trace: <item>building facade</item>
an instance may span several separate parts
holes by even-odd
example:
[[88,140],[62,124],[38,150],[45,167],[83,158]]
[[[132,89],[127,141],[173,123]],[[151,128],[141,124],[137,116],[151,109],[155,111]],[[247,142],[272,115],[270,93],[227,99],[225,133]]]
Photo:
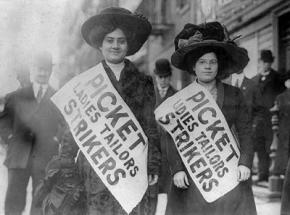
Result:
[[[235,41],[248,50],[250,61],[248,65],[245,69],[246,76],[250,78],[257,74],[260,50],[264,49],[268,49],[272,50],[275,57],[274,68],[282,72],[290,69],[290,0],[196,0],[192,1],[188,0],[148,0],[141,3],[139,10],[149,18],[153,26],[153,31],[151,36],[147,45],[147,52],[148,70],[152,73],[154,66],[154,62],[159,58],[170,58],[174,50],[173,42],[174,38],[187,22],[197,24],[217,20],[224,24],[228,29],[232,38],[241,35],[241,37]],[[173,84],[178,90],[185,86],[190,82],[191,78],[184,72],[174,69],[173,76]]]
[[290,0],[243,0],[235,1],[234,0],[221,7],[217,7],[216,18],[226,25],[232,35],[243,35],[238,41],[239,44],[247,49],[249,53],[250,59],[249,65],[245,69],[246,75],[250,77],[254,76],[258,70],[258,60],[261,49],[270,49],[275,56],[274,67],[276,69],[280,72],[284,72],[286,70],[290,70]]
[[[195,17],[196,19],[194,8],[195,10],[197,1],[185,0],[147,0],[142,2],[138,10],[140,12],[149,18],[153,28],[152,33],[147,43],[147,71],[152,74],[153,73],[155,61],[160,58],[166,58],[170,60],[171,56],[174,51],[174,47],[173,43],[174,39],[178,32],[180,32],[183,27],[185,23],[192,22],[196,22]],[[187,85],[190,81],[189,75],[174,68],[173,70],[172,81],[173,86],[177,89],[180,89]]]

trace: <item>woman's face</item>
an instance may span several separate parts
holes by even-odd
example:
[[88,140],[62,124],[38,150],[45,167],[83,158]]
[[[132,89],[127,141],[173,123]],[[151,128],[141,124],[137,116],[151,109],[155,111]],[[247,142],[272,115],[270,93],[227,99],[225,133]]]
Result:
[[193,68],[194,72],[195,71],[198,81],[205,82],[203,83],[208,83],[214,80],[217,74],[218,70],[218,61],[215,53],[213,52],[209,52],[211,53],[207,53],[200,57],[196,62]]
[[127,53],[128,49],[128,45],[127,40],[125,35],[121,29],[117,28],[112,32],[106,35],[104,38],[101,46],[100,49],[106,61],[110,63],[116,64],[121,63],[124,59]]
[[34,80],[35,82],[39,84],[47,84],[49,81],[52,71],[52,64],[51,59],[45,58],[41,58],[35,61],[32,69]]

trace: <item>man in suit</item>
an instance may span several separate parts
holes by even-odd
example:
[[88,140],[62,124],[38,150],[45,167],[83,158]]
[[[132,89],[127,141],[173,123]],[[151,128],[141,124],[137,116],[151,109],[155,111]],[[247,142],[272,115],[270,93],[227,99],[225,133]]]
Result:
[[231,78],[226,80],[224,82],[236,87],[238,87],[242,92],[248,107],[250,119],[251,119],[252,132],[252,139],[253,145],[255,140],[254,135],[256,128],[257,122],[261,121],[262,120],[265,113],[265,110],[261,97],[262,96],[260,90],[254,81],[246,77],[243,71],[244,70],[241,70],[237,73],[232,74]]
[[261,97],[262,96],[260,90],[253,80],[250,79],[246,77],[243,71],[242,70],[238,73],[234,73],[232,76],[231,81],[231,85],[237,87],[241,90],[246,101],[247,105],[249,109],[250,118],[252,123],[252,126],[255,127],[257,122],[263,118],[265,112]]
[[[169,190],[170,186],[171,178],[169,169],[167,156],[168,156],[167,144],[173,144],[170,135],[165,132],[161,127],[157,127],[160,135],[161,144],[160,142],[161,148],[162,161],[161,168],[161,172],[160,177],[158,182],[159,186],[159,190],[157,210],[156,214],[165,214],[165,208],[162,208],[162,206],[166,206],[167,200],[167,194]],[[167,59],[158,59],[155,63],[155,67],[154,71],[156,83],[155,85],[156,103],[156,108],[164,101],[169,97],[173,95],[176,91],[170,84],[172,73],[172,69],[170,63]]]
[[170,84],[171,80],[172,73],[172,69],[168,60],[161,58],[163,59],[158,59],[155,63],[155,67],[154,71],[156,83],[155,87],[156,99],[156,107],[158,106],[169,97],[173,95],[176,91]]
[[255,134],[255,146],[254,148],[257,153],[258,157],[258,181],[268,181],[269,174],[270,158],[269,159],[270,148],[272,141],[273,133],[272,135],[271,117],[270,108],[273,107],[276,96],[282,92],[285,88],[280,76],[278,72],[271,67],[274,60],[274,56],[270,50],[262,50],[259,61],[259,74],[252,79],[260,90],[262,97],[261,96],[262,103],[264,107],[265,113],[262,119],[256,122]]
[[[52,70],[52,56],[47,52],[40,52],[34,58],[33,63],[32,74],[33,78],[32,82],[29,86],[19,89],[14,92],[9,94],[6,98],[4,110],[1,114],[1,118],[9,118],[11,133],[7,139],[8,147],[6,159],[4,163],[8,169],[8,186],[5,201],[5,215],[20,215],[25,207],[26,191],[30,176],[32,179],[33,192],[36,187],[38,182],[43,178],[46,165],[53,155],[58,153],[58,144],[54,139],[58,125],[58,119],[56,110],[49,98],[55,93],[48,83]],[[40,208],[34,207],[33,200],[30,214],[40,214]]]
[[[17,89],[22,88],[31,84],[30,79],[30,74],[28,66],[24,64],[17,64],[16,62],[16,65],[14,65],[13,69],[16,74],[16,78],[19,83],[16,85],[18,85],[16,89],[9,91],[11,92],[16,90]],[[10,121],[8,116],[4,117],[1,117],[0,124],[0,144],[5,144],[5,148],[6,147],[7,139],[11,133],[10,127],[6,125],[11,123],[8,121]],[[0,113],[2,112],[5,104],[5,92],[3,96],[2,94],[0,97]]]

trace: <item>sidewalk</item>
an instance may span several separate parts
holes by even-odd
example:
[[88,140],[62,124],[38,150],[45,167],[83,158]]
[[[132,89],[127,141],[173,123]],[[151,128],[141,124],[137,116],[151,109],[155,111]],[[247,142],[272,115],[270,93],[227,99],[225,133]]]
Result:
[[[266,183],[263,187],[261,186],[253,185],[253,189],[258,215],[280,215],[280,210],[281,202],[280,198],[274,197],[272,197]],[[0,215],[4,215],[4,203],[5,195],[7,187],[7,169],[3,164],[3,163],[5,156],[5,149],[0,145]],[[29,210],[29,206],[31,203],[31,183],[30,183],[27,190],[28,190],[27,204],[26,209],[23,215],[28,215]]]
[[253,189],[258,215],[280,215],[281,200],[280,197],[274,197],[269,190],[267,186],[268,186],[268,183],[265,183],[264,186],[261,186],[253,185]]

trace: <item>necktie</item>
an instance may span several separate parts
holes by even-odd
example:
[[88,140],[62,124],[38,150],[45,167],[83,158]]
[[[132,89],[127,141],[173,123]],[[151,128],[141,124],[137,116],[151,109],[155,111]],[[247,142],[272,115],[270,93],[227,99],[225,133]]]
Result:
[[163,89],[159,90],[159,91],[161,98],[164,98],[166,96],[167,90],[168,89]]
[[42,98],[43,90],[43,89],[41,85],[40,85],[36,98],[38,102],[39,104]]

